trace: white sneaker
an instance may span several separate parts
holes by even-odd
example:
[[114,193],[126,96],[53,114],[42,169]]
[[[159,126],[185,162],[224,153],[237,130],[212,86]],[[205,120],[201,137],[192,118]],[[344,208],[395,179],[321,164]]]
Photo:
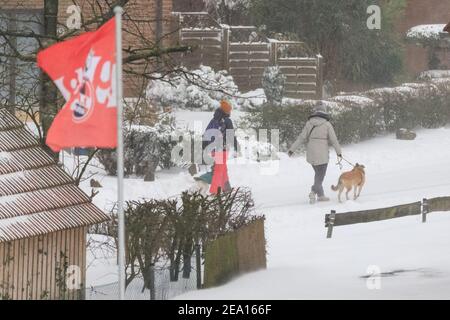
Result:
[[316,193],[312,191],[311,191],[309,195],[310,204],[314,204],[316,201]]
[[325,196],[321,196],[320,198],[319,196],[317,200],[320,202],[326,202],[331,200],[329,198]]

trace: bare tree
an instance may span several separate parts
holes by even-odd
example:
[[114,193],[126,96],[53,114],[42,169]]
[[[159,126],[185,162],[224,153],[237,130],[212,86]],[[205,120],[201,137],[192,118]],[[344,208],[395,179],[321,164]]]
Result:
[[[12,111],[19,111],[33,122],[42,145],[57,161],[59,157],[58,153],[54,153],[46,147],[45,142],[48,130],[59,108],[64,105],[64,101],[53,82],[43,73],[39,71],[35,63],[37,52],[58,42],[66,40],[85,31],[94,30],[113,17],[113,10],[115,6],[120,5],[124,7],[124,36],[125,40],[124,53],[124,75],[129,96],[132,95],[137,102],[143,97],[147,81],[156,72],[167,74],[175,71],[176,67],[170,54],[176,52],[185,52],[189,50],[189,46],[182,46],[170,40],[174,32],[168,28],[167,32],[163,33],[165,25],[170,25],[170,18],[162,16],[162,1],[154,0],[158,6],[155,17],[146,18],[141,15],[137,16],[138,8],[128,0],[111,1],[107,0],[90,0],[83,2],[80,26],[76,29],[69,29],[61,19],[64,15],[67,8],[60,7],[58,0],[43,0],[43,9],[28,9],[29,2],[25,0],[18,0],[13,3],[9,1],[0,9],[0,85],[0,107],[5,107]],[[73,5],[78,3],[74,0]]]

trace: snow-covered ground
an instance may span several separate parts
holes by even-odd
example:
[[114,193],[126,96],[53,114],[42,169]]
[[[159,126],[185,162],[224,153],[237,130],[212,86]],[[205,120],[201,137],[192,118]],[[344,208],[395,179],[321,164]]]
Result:
[[[265,214],[268,261],[268,269],[244,275],[219,288],[190,292],[176,297],[182,299],[308,299],[321,298],[339,299],[450,298],[450,256],[446,254],[450,240],[450,213],[431,213],[426,224],[422,224],[420,215],[379,222],[339,227],[335,228],[332,239],[326,239],[326,230],[324,226],[324,215],[333,209],[342,212],[376,208],[418,201],[425,197],[450,196],[450,127],[431,130],[419,130],[416,141],[401,141],[390,135],[353,145],[343,146],[344,157],[351,161],[366,165],[367,182],[359,199],[341,204],[337,203],[337,195],[329,189],[331,184],[335,184],[341,171],[335,164],[335,151],[330,151],[331,159],[324,185],[332,201],[311,206],[307,197],[314,173],[301,154],[293,159],[279,153],[280,161],[271,164],[254,162],[245,164],[230,163],[229,172],[232,185],[251,187],[259,212]],[[194,181],[186,170],[157,171],[155,182],[145,182],[141,179],[126,179],[126,198],[130,199],[174,196],[180,192],[194,186]],[[114,258],[95,260],[91,258],[87,273],[88,285],[104,285],[114,280],[116,270]],[[105,176],[100,172],[96,177],[104,186],[93,201],[102,208],[107,208],[115,198],[116,189],[115,178]],[[374,270],[387,274],[381,278],[381,288],[377,290],[368,290],[367,281],[376,284],[376,280],[363,278]],[[208,121],[211,114],[179,115],[187,125],[198,119]],[[90,194],[90,188],[87,180],[81,187]]]
[[[423,198],[450,194],[450,128],[432,130],[420,130],[416,141],[398,141],[391,135],[355,145],[344,147],[344,155],[347,159],[365,164],[367,172],[367,183],[359,200],[338,204],[335,193],[327,192],[333,198],[330,203],[311,206],[306,202],[312,177],[312,171],[303,156],[295,159],[282,158],[279,173],[273,176],[260,176],[257,169],[243,166],[229,168],[233,184],[250,185],[261,212],[267,216],[266,229],[268,257],[268,269],[242,276],[219,288],[191,292],[177,297],[181,299],[343,299],[383,299],[450,298],[450,256],[446,254],[450,240],[450,213],[431,213],[426,224],[422,224],[419,216],[335,228],[333,238],[327,240],[324,225],[324,215],[332,209],[342,212],[381,207],[417,201]],[[400,271],[380,279],[380,290],[369,290],[377,280],[362,278],[375,271],[387,272]],[[327,187],[336,182],[341,171],[331,163],[325,183]]]

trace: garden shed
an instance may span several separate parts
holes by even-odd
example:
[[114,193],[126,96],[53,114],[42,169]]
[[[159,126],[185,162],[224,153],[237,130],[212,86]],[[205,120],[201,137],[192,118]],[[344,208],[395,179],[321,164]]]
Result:
[[0,109],[0,299],[83,299],[85,290],[86,258],[86,239],[87,229],[91,225],[103,222],[110,218],[106,214],[91,203],[91,199],[73,183],[73,179],[48,156],[33,136],[18,119],[4,109]]

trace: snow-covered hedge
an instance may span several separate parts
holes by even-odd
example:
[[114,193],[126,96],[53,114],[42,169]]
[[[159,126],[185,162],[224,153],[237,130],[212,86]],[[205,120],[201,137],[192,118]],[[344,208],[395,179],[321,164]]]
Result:
[[410,40],[421,41],[431,41],[438,40],[441,38],[441,34],[445,34],[444,33],[445,24],[429,24],[425,25],[419,25],[412,28],[408,30],[406,37]]
[[382,119],[382,113],[381,109],[377,107],[377,102],[367,97],[354,95],[347,95],[343,96],[336,96],[328,100],[329,108],[336,132],[340,132],[339,137],[341,141],[352,142],[356,142],[376,135],[382,132],[385,128]]
[[[450,123],[450,78],[442,78],[420,83],[409,83],[393,88],[381,88],[355,94],[336,96],[322,102],[328,106],[336,132],[341,143],[349,143],[356,142],[373,137],[384,132],[391,132],[401,128],[413,129],[417,127],[434,128]],[[297,138],[317,101],[307,100],[295,105],[287,104],[275,107],[268,105],[250,112],[242,122],[242,126],[258,129],[280,129],[280,148],[285,149]]]
[[[153,180],[154,173],[157,167],[165,168],[169,168],[174,165],[171,160],[171,152],[176,143],[174,139],[172,139],[172,135],[176,128],[174,119],[169,112],[161,114],[158,122],[153,126],[133,126],[124,129],[124,137],[125,173],[128,175],[135,174],[141,176],[145,176],[146,179]],[[97,153],[97,157],[109,175],[115,175],[117,170],[116,150],[102,149]]]
[[[161,107],[169,107],[179,109],[210,111],[220,107],[220,100],[225,99],[231,103],[234,109],[238,109],[244,106],[248,103],[246,100],[237,98],[240,94],[237,86],[234,82],[232,76],[228,75],[226,71],[214,71],[211,67],[205,66],[200,66],[198,70],[185,71],[174,76],[166,76],[150,82],[146,92],[147,99],[156,106]],[[161,75],[155,75],[157,79]]]
[[[155,286],[155,277],[149,275],[153,272],[150,266],[157,266],[162,269],[167,268],[170,272],[170,281],[178,281],[181,270],[184,278],[189,280],[192,270],[192,257],[195,246],[200,244],[205,247],[220,236],[249,225],[254,221],[265,217],[256,212],[252,195],[249,189],[239,188],[226,193],[219,193],[215,195],[204,196],[197,192],[183,192],[179,197],[160,200],[153,199],[134,201],[128,201],[125,206],[126,240],[128,258],[126,262],[131,272],[127,273],[127,277],[143,277],[148,289]],[[108,235],[117,239],[118,222],[116,208],[114,207],[111,220],[107,222]]]

